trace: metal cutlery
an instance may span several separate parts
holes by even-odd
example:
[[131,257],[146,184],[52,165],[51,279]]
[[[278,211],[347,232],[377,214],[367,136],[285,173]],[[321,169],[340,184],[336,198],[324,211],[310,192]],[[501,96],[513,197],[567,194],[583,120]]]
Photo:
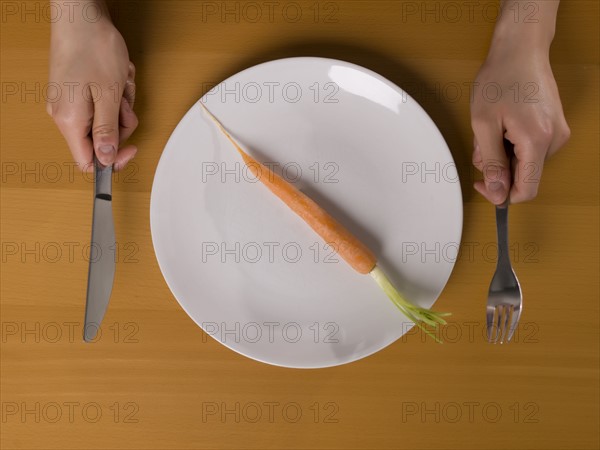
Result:
[[97,334],[101,323],[107,309],[112,290],[115,271],[115,236],[112,209],[112,166],[103,166],[94,155],[95,176],[93,218],[87,291],[83,339],[87,342],[93,341]]
[[492,343],[508,343],[512,338],[517,327],[522,310],[523,299],[519,282],[511,265],[508,240],[508,208],[509,200],[502,205],[496,206],[496,216],[498,247],[498,255],[496,271],[493,277],[489,290],[487,304],[487,331],[488,341]]

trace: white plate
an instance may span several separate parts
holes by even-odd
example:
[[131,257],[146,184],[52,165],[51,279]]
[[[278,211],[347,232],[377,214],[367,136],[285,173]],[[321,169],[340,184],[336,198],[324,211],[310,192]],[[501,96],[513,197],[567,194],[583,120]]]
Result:
[[[156,172],[151,197],[151,223],[152,237],[159,265],[171,291],[188,315],[212,337],[239,353],[263,362],[286,367],[313,368],[332,366],[358,360],[393,343],[413,326],[392,304],[368,275],[359,275],[333,253],[308,226],[246,171],[236,151],[204,114],[197,102],[180,122],[167,143]],[[274,168],[310,195],[367,243],[377,254],[382,266],[409,299],[425,307],[432,306],[449,278],[458,249],[462,226],[462,198],[455,165],[444,139],[424,110],[399,87],[370,70],[346,62],[320,58],[292,58],[268,62],[242,71],[221,83],[201,100],[259,161],[277,163]]]

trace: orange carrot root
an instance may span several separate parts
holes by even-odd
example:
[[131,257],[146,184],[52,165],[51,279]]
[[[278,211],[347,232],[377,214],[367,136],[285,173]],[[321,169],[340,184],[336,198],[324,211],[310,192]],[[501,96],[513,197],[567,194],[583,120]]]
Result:
[[356,271],[362,274],[369,274],[376,265],[377,260],[374,254],[356,237],[314,201],[274,172],[269,168],[255,160],[243,150],[222,125],[202,103],[200,103],[209,116],[215,123],[239,152],[250,171],[274,194],[278,197],[293,211],[299,216]]

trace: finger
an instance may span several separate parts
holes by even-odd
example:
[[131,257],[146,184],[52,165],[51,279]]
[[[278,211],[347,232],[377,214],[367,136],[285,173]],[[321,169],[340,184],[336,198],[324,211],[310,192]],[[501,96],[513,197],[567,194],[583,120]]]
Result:
[[119,171],[123,169],[135,156],[138,150],[136,146],[132,145],[128,145],[119,150],[113,166],[115,171]]
[[128,70],[128,79],[134,80],[136,75],[136,68],[133,62],[130,61],[129,63]]
[[480,148],[478,143],[477,142],[476,137],[474,140],[474,149],[472,157],[472,162],[475,168],[476,168],[481,172],[483,168],[483,161]]
[[546,158],[547,159],[552,156],[561,148],[566,145],[569,140],[571,135],[571,131],[563,115],[559,121],[559,123],[556,128],[556,129],[552,143],[549,148],[547,153]]
[[93,171],[93,148],[92,141],[89,135],[92,121],[91,117],[92,113],[91,108],[84,104],[75,106],[65,110],[63,105],[56,105],[55,109],[52,113],[53,118],[59,130],[64,137],[71,152],[73,158],[80,170],[84,172],[89,172]]
[[487,122],[488,121],[473,121],[473,129],[481,157],[480,169],[483,175],[483,182],[477,182],[474,186],[486,199],[495,204],[501,204],[506,200],[511,182],[511,177],[508,158],[503,143],[503,131],[501,125]]
[[129,103],[124,96],[121,101],[121,105],[119,113],[119,140],[120,144],[126,141],[133,133],[137,127],[139,122],[137,117],[135,113],[129,105]]
[[[125,142],[131,135],[137,126],[138,125],[138,121],[137,117],[129,105],[128,101],[123,97],[121,104],[120,115],[120,143]],[[114,164],[114,171],[121,171],[134,157],[137,152],[137,147],[133,145],[128,145],[118,150],[118,152]]]
[[135,81],[136,69],[134,64],[131,61],[129,64],[129,69],[127,78],[125,82],[123,95],[128,101],[132,109],[133,109],[135,101],[135,96],[136,86]]
[[63,131],[63,134],[71,151],[73,158],[79,169],[83,172],[93,172],[93,153],[94,155],[92,140],[89,136],[89,131],[85,132],[85,136],[78,130],[71,129]]
[[123,97],[126,98],[130,105],[132,109],[135,102],[136,86],[135,81],[128,79],[127,79],[124,86]]
[[515,153],[516,165],[514,171],[514,182],[510,194],[510,203],[517,203],[531,200],[537,196],[542,173],[545,156],[547,152],[547,148],[536,148],[529,142],[515,145]]
[[103,165],[109,165],[113,164],[115,159],[119,142],[119,117],[120,101],[116,102],[112,95],[110,90],[106,89],[103,93],[98,94],[94,102],[94,116],[92,130],[92,138],[96,155]]

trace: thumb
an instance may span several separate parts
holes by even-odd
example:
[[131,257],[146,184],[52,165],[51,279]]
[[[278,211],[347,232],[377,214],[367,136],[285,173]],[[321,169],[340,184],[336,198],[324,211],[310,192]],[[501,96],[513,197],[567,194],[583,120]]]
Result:
[[105,98],[99,99],[94,105],[94,114],[92,130],[92,137],[95,153],[99,161],[105,166],[114,164],[119,144],[119,111],[120,103],[112,101],[109,95]]
[[479,165],[483,175],[483,181],[479,181],[475,183],[475,187],[486,199],[495,204],[502,204],[506,199],[510,190],[511,182],[510,163],[504,145],[502,129],[486,124],[474,127],[474,131],[478,148],[474,150],[481,158]]

